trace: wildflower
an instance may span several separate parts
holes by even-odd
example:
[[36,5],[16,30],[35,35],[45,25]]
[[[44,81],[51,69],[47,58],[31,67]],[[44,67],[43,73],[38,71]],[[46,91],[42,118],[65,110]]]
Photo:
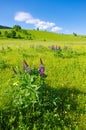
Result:
[[26,70],[30,75],[31,71],[28,66],[27,62],[24,60],[23,63],[23,70]]
[[26,61],[24,59],[23,64],[23,68],[25,71],[28,67],[28,65]]
[[44,76],[44,70],[45,70],[41,57],[40,59],[40,67],[39,71],[41,76]]
[[55,50],[55,47],[53,46],[50,48],[53,50]]
[[44,66],[42,65],[40,65],[40,75],[43,76],[44,76]]

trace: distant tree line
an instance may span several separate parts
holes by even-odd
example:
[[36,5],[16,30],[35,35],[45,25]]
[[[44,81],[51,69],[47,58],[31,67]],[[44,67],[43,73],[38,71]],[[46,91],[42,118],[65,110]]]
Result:
[[12,29],[6,30],[5,30],[3,35],[1,30],[0,33],[0,37],[12,38],[16,38],[23,39],[21,38],[32,40],[34,39],[33,35],[26,30],[22,29],[20,25],[14,25]]
[[0,25],[0,29],[11,29],[11,27],[5,26]]

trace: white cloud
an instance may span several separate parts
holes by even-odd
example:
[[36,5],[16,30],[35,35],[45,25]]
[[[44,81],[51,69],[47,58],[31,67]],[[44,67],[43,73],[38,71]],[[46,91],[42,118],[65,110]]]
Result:
[[31,19],[26,20],[25,22],[28,24],[34,24],[35,25],[41,21],[38,19],[31,18]]
[[51,29],[51,31],[55,31],[55,32],[63,29],[61,28],[56,26],[56,24],[52,22],[49,22],[43,21],[39,19],[33,17],[30,13],[22,12],[17,12],[14,18],[16,21],[24,22],[28,24],[31,24],[35,26],[35,28],[38,28],[42,30],[49,29]]
[[57,26],[53,27],[51,30],[52,32],[56,32],[62,30],[62,28]]
[[35,24],[36,29],[38,27],[40,29],[47,29],[52,27],[56,24],[52,23],[43,21],[39,21],[39,22]]
[[14,18],[16,21],[22,21],[20,22],[25,21],[29,19],[32,19],[32,17],[30,13],[21,12],[17,12]]

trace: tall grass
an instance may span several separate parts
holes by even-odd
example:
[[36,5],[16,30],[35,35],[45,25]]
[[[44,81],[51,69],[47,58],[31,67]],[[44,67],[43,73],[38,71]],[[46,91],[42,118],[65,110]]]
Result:
[[[1,40],[0,43],[0,130],[15,130],[13,129],[20,130],[41,130],[39,129],[48,130],[86,130],[86,121],[85,123],[86,117],[86,61],[85,63],[86,55],[86,45],[81,43],[64,43],[58,42],[42,41],[12,40]],[[46,76],[43,80],[38,73],[40,64],[40,58],[42,58]],[[23,60],[26,60],[28,64],[28,67],[35,71],[32,76],[23,71]],[[52,44],[56,49],[56,46],[60,46],[61,50],[59,51],[58,49],[52,50]],[[14,67],[18,74],[14,74],[12,67]],[[28,94],[33,91],[35,93],[31,93],[31,96]],[[32,91],[30,90],[30,86],[32,89]]]

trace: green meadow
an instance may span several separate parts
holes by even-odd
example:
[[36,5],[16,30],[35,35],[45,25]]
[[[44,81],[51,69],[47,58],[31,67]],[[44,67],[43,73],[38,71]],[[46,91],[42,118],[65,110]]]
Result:
[[[86,130],[86,36],[79,36],[60,34],[51,33],[44,31],[45,32],[40,31],[30,30],[29,33],[32,34],[33,38],[32,40],[28,40],[22,32],[18,32],[22,37],[21,39],[15,38],[7,38],[1,37],[0,40],[0,130]],[[41,57],[43,67],[45,68],[43,76],[39,74],[40,64],[40,59]],[[27,69],[24,69],[24,60],[27,62],[28,66],[27,68],[31,69],[32,73],[30,75],[27,71]],[[3,29],[2,35],[5,33]]]

